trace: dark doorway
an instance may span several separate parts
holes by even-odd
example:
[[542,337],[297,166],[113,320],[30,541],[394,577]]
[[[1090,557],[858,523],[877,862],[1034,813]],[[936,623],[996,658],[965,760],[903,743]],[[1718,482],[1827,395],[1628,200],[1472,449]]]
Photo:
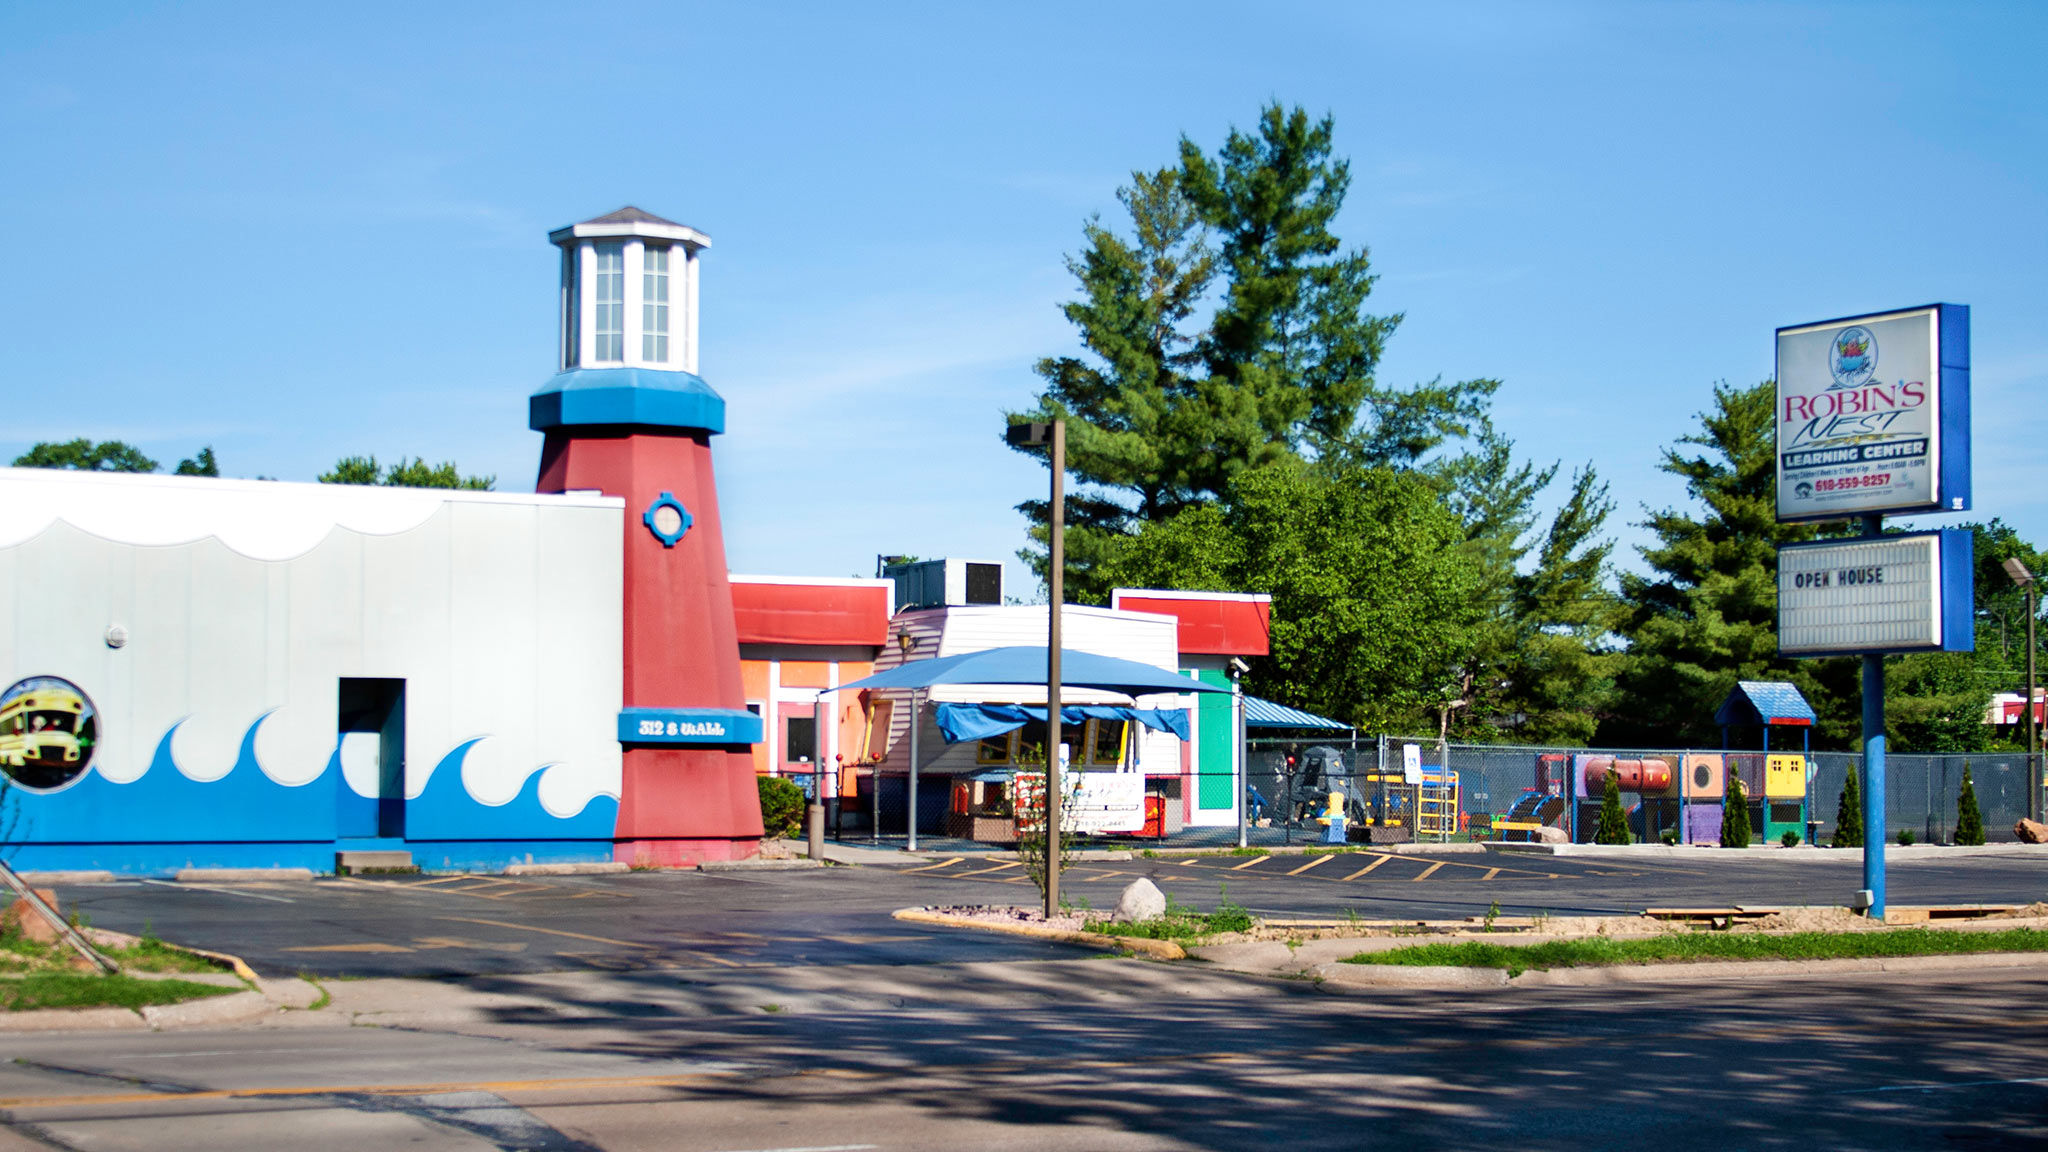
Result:
[[[369,803],[342,804],[337,832],[342,838],[403,838],[405,794],[405,681],[401,679],[371,678],[342,678],[339,682],[338,705],[338,739],[345,749],[352,742],[350,737],[374,737],[377,779],[374,813]],[[344,780],[340,783],[345,801],[355,795]]]

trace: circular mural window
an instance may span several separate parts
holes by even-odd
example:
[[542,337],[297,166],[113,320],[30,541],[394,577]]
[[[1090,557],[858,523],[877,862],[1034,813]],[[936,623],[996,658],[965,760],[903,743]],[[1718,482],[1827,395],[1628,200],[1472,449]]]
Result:
[[58,677],[29,677],[16,682],[0,695],[0,767],[14,784],[30,790],[51,790],[69,783],[87,771],[97,742],[97,715],[90,698],[73,683]]

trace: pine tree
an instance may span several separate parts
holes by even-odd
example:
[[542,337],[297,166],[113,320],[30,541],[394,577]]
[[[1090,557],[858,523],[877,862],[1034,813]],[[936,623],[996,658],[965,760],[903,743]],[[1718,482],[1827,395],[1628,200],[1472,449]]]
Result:
[[1719,742],[1712,719],[1718,706],[1740,679],[1794,682],[1820,715],[1820,739],[1848,742],[1856,732],[1854,662],[1845,659],[1808,661],[1781,659],[1776,635],[1778,546],[1814,538],[1813,526],[1777,524],[1774,501],[1776,456],[1773,383],[1768,380],[1747,388],[1717,385],[1712,407],[1700,415],[1700,430],[1677,441],[1705,450],[1695,455],[1666,449],[1659,469],[1683,480],[1700,509],[1654,511],[1644,523],[1657,542],[1641,551],[1652,575],[1623,574],[1620,585],[1629,616],[1622,630],[1629,643],[1618,679],[1621,700],[1594,737],[1600,745],[1623,746],[1688,741]]
[[1954,841],[1957,845],[1984,845],[1985,839],[1982,814],[1976,796],[1970,770],[1966,763],[1964,768],[1958,802],[1958,813]]
[[1606,777],[1594,840],[1598,844],[1629,844],[1632,839],[1621,800],[1617,774],[1610,770]]
[[[1367,312],[1374,277],[1365,248],[1346,249],[1331,228],[1350,187],[1349,163],[1333,154],[1334,123],[1274,103],[1265,108],[1252,132],[1233,130],[1213,156],[1183,137],[1177,165],[1138,174],[1117,194],[1130,219],[1127,233],[1090,220],[1082,253],[1068,262],[1081,294],[1062,309],[1077,329],[1085,355],[1046,358],[1035,368],[1047,386],[1031,411],[1006,413],[1006,422],[1068,420],[1067,594],[1082,603],[1106,603],[1110,586],[1101,569],[1146,525],[1224,498],[1237,473],[1276,463],[1314,459],[1334,465],[1333,475],[1361,465],[1412,468],[1428,451],[1473,431],[1498,383],[1487,380],[1388,389],[1374,379],[1382,348],[1402,317]],[[1043,575],[1046,506],[1035,500],[1018,506],[1034,524],[1024,559]]]
[[1863,846],[1863,824],[1859,785],[1859,768],[1852,765],[1847,774],[1839,802],[1831,846],[1838,848],[1858,848]]
[[1751,828],[1746,794],[1738,775],[1731,767],[1727,774],[1727,787],[1724,796],[1724,812],[1720,838],[1722,848],[1747,848],[1751,841]]

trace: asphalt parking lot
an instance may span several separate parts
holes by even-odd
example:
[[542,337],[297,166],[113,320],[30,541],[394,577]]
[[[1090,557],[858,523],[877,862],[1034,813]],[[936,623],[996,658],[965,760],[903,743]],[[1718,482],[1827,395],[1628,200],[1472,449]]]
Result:
[[[1034,904],[1038,893],[1015,861],[959,856],[904,859],[901,864],[788,871],[650,872],[573,877],[403,876],[208,884],[137,880],[59,887],[60,900],[96,925],[236,953],[266,974],[311,973],[330,976],[467,975],[568,970],[727,969],[772,965],[886,964],[1067,958],[1083,954],[1072,947],[1012,936],[922,927],[890,918],[898,907],[955,903]],[[1130,881],[1146,875],[1182,904],[1207,910],[1226,898],[1266,917],[1453,918],[1482,915],[1496,902],[1504,914],[1597,914],[1638,912],[1649,907],[1844,903],[1860,884],[1860,855],[1849,852],[1726,855],[1703,849],[1701,856],[1624,859],[1476,854],[1425,856],[1366,851],[1327,855],[1209,856],[1081,862],[1066,871],[1064,893],[1076,905],[1107,910]],[[2048,899],[2048,855],[2016,848],[2008,853],[1914,861],[1889,870],[1892,905],[2011,903]]]

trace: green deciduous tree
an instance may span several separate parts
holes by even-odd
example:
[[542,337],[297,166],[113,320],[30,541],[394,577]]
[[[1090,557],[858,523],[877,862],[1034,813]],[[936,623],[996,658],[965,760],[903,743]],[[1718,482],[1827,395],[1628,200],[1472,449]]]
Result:
[[181,460],[174,470],[176,475],[208,477],[218,477],[220,473],[213,449],[209,446],[202,447],[195,457]]
[[393,486],[446,489],[491,490],[496,477],[462,476],[453,461],[429,466],[423,458],[415,457],[409,461],[402,457],[388,468],[380,466],[374,456],[341,458],[332,470],[317,477],[320,483]]
[[76,470],[145,473],[156,472],[159,464],[138,449],[121,441],[113,440],[96,443],[85,437],[59,443],[39,442],[13,462],[14,466]]
[[1964,769],[1958,798],[1957,815],[1954,842],[1959,845],[1983,845],[1986,840],[1982,814],[1975,791],[1970,769],[1966,763]]
[[1839,797],[1834,829],[1830,843],[1834,848],[1857,848],[1863,846],[1863,817],[1859,785],[1860,766],[1852,765],[1846,775],[1843,789]]
[[1651,575],[1623,574],[1619,584],[1628,615],[1622,627],[1629,646],[1618,673],[1619,701],[1595,737],[1602,744],[1631,745],[1719,740],[1713,712],[1740,679],[1789,681],[1799,688],[1820,715],[1819,739],[1847,743],[1856,737],[1855,664],[1850,660],[1798,661],[1779,658],[1777,643],[1776,546],[1814,538],[1812,525],[1779,525],[1775,518],[1775,461],[1774,386],[1769,380],[1746,389],[1717,384],[1712,408],[1700,415],[1702,428],[1678,441],[1706,450],[1695,454],[1666,449],[1659,468],[1683,479],[1699,511],[1657,510],[1645,523],[1657,542],[1641,550]]
[[1731,770],[1727,774],[1722,825],[1720,833],[1720,845],[1725,848],[1746,848],[1750,845],[1752,834],[1746,793],[1737,773]]
[[1411,472],[1343,466],[1334,470],[1285,461],[1237,475],[1220,503],[1196,505],[1144,528],[1106,567],[1105,576],[1114,583],[1158,588],[1268,592],[1272,595],[1271,658],[1255,661],[1246,689],[1352,723],[1371,731],[1415,731],[1420,724],[1436,724],[1475,613],[1462,527],[1426,479]]

